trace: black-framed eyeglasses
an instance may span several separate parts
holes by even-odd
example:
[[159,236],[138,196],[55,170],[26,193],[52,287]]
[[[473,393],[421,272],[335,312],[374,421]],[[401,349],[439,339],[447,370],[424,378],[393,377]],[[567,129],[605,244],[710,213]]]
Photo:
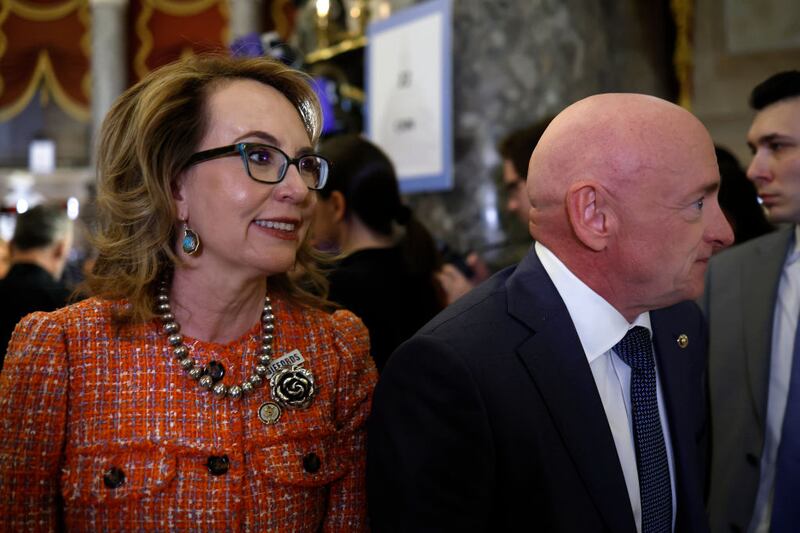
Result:
[[239,154],[249,177],[258,182],[273,184],[281,182],[284,178],[290,165],[295,165],[301,177],[308,188],[312,190],[322,189],[326,183],[330,165],[327,159],[317,154],[306,154],[296,158],[290,158],[287,154],[277,147],[265,144],[244,142],[198,152],[191,156],[186,166],[187,167],[212,159]]

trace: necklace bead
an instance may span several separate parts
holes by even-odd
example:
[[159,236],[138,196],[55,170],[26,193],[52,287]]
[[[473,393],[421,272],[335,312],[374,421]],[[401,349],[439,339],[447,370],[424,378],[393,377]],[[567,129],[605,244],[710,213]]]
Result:
[[262,317],[261,349],[257,358],[258,362],[254,369],[254,373],[239,385],[227,386],[221,382],[225,374],[224,366],[217,361],[211,361],[205,366],[199,365],[190,355],[190,348],[185,344],[183,335],[179,333],[181,328],[173,313],[169,302],[168,285],[166,281],[162,281],[159,286],[158,292],[156,296],[156,309],[163,325],[162,329],[172,350],[173,355],[190,378],[198,382],[199,387],[205,390],[210,390],[216,396],[221,398],[228,397],[235,400],[251,393],[258,387],[264,384],[271,359],[275,316],[272,312],[272,307],[269,295],[265,296]]
[[183,336],[180,334],[175,333],[168,336],[168,341],[171,346],[177,346],[181,344],[183,340]]
[[188,348],[185,344],[180,344],[173,349],[173,353],[175,357],[179,359],[183,359],[184,357],[188,356],[189,352]]

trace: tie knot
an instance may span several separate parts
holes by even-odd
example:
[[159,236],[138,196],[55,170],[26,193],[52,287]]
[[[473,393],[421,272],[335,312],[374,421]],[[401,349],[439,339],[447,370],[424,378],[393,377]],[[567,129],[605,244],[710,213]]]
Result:
[[619,357],[629,366],[634,369],[646,369],[654,367],[654,361],[652,353],[652,348],[649,330],[641,326],[636,326],[629,330],[623,338],[614,348]]

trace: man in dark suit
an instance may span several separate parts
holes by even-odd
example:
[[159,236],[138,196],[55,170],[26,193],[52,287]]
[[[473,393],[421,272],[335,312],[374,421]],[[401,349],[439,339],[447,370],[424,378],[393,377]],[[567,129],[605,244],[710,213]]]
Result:
[[714,248],[730,244],[733,235],[715,199],[719,178],[712,141],[702,124],[685,109],[645,95],[608,94],[592,96],[568,107],[549,126],[532,155],[529,167],[530,231],[537,244],[518,266],[504,270],[445,310],[392,355],[376,388],[369,431],[368,462],[369,507],[374,531],[589,532],[707,531],[703,500],[706,417],[704,392],[705,338],[699,309],[690,300],[701,295],[707,261]]
[[704,304],[709,323],[709,391],[711,403],[712,451],[710,486],[708,507],[712,531],[747,531],[755,533],[800,531],[800,362],[797,324],[800,313],[800,240],[798,236],[800,217],[800,71],[787,71],[772,76],[753,90],[750,104],[757,111],[746,139],[754,155],[746,174],[755,186],[771,223],[786,225],[777,231],[732,248],[716,257],[710,264]]
[[14,234],[10,243],[11,267],[6,276],[0,280],[0,371],[10,338],[16,325],[23,316],[35,311],[52,311],[66,305],[70,292],[60,281],[72,244],[73,234],[72,223],[61,206],[40,205],[18,215],[16,220]]

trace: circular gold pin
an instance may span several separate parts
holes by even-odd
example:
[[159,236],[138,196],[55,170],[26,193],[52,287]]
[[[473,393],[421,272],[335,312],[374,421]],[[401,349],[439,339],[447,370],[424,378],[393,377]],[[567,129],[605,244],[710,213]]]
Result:
[[281,415],[281,409],[275,402],[265,402],[259,407],[258,414],[259,419],[266,425],[270,425],[277,422]]
[[677,337],[677,342],[680,348],[685,348],[688,346],[689,342],[688,336],[686,334],[682,334]]

